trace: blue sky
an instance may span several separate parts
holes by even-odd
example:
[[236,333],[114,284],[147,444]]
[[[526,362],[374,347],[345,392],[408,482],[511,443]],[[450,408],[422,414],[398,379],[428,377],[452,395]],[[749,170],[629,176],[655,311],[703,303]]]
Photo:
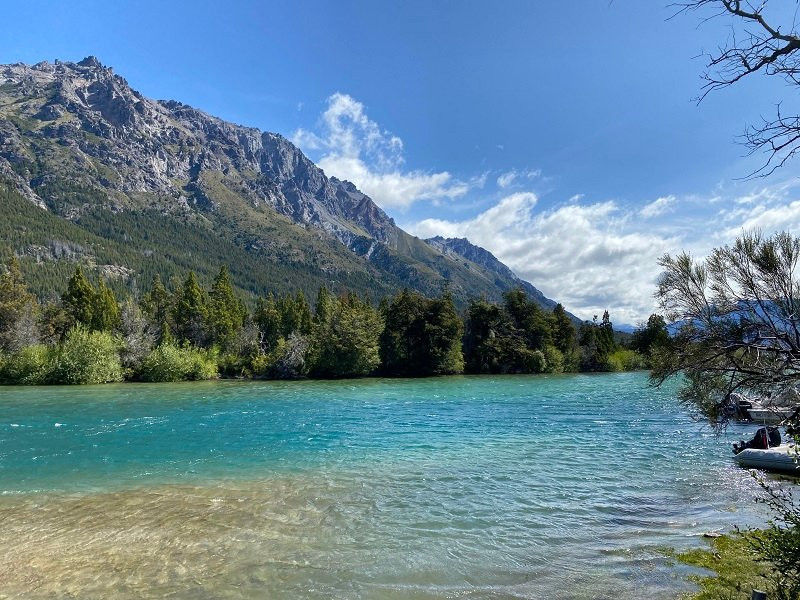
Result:
[[607,0],[524,1],[288,2],[54,2],[6,0],[0,28],[0,63],[76,60],[93,53],[148,97],[180,100],[229,120],[283,134],[296,142],[331,175],[353,180],[413,234],[465,236],[490,250],[522,276],[584,318],[608,308],[616,322],[636,323],[655,309],[653,295],[658,255],[687,249],[700,256],[749,227],[796,230],[800,220],[796,162],[766,179],[738,181],[764,158],[747,156],[735,140],[747,124],[772,113],[778,101],[791,108],[797,94],[781,82],[758,78],[718,92],[696,105],[704,62],[698,56],[724,42],[730,32],[725,21],[702,23],[700,13],[671,19],[667,1]]

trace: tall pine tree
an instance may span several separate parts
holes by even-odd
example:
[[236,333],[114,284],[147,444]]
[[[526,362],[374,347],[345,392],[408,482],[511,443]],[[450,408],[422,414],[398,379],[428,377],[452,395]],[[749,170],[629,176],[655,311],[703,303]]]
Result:
[[195,272],[191,271],[185,280],[181,288],[177,290],[173,313],[176,335],[179,342],[188,342],[197,346],[202,346],[206,345],[208,338],[205,326],[207,310],[205,294],[198,282]]

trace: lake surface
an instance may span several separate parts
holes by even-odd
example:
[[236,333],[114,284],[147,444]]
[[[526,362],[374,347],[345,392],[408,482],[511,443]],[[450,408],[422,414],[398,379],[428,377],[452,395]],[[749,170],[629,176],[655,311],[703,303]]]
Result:
[[732,429],[720,438],[679,408],[672,389],[649,389],[645,373],[605,375],[465,377],[413,380],[366,380],[335,382],[237,382],[0,389],[0,598],[486,598],[671,598],[691,588],[682,569],[667,558],[663,549],[697,547],[703,532],[766,522],[764,508],[752,502],[758,487],[748,472],[733,466],[729,443],[751,429]]

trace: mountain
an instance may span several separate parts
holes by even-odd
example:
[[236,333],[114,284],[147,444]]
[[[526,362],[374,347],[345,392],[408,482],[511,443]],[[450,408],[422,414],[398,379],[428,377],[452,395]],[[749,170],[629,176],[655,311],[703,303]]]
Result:
[[277,134],[227,122],[179,102],[147,99],[93,56],[76,63],[66,62],[0,65],[0,208],[7,217],[0,225],[0,256],[17,253],[36,292],[45,295],[56,293],[78,261],[110,279],[116,287],[147,284],[155,273],[178,277],[191,268],[207,281],[222,264],[227,264],[238,287],[249,294],[302,290],[311,295],[324,283],[335,290],[349,289],[377,298],[407,286],[431,296],[448,284],[459,305],[476,295],[498,300],[504,291],[519,285],[546,308],[555,305],[531,285],[521,280],[487,251],[467,243],[423,241],[401,230],[389,216],[351,183],[328,176],[287,139]]

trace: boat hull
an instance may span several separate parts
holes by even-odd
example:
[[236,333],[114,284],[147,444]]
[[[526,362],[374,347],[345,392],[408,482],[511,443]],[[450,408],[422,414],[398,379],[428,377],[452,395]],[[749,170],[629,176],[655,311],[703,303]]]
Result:
[[748,416],[752,422],[761,424],[774,425],[780,424],[794,413],[796,409],[782,408],[758,408],[755,407],[748,409]]
[[798,462],[798,458],[797,450],[792,446],[786,445],[782,445],[768,449],[762,449],[748,448],[735,455],[734,459],[741,467],[760,469],[764,470],[791,474],[800,476],[800,462]]

